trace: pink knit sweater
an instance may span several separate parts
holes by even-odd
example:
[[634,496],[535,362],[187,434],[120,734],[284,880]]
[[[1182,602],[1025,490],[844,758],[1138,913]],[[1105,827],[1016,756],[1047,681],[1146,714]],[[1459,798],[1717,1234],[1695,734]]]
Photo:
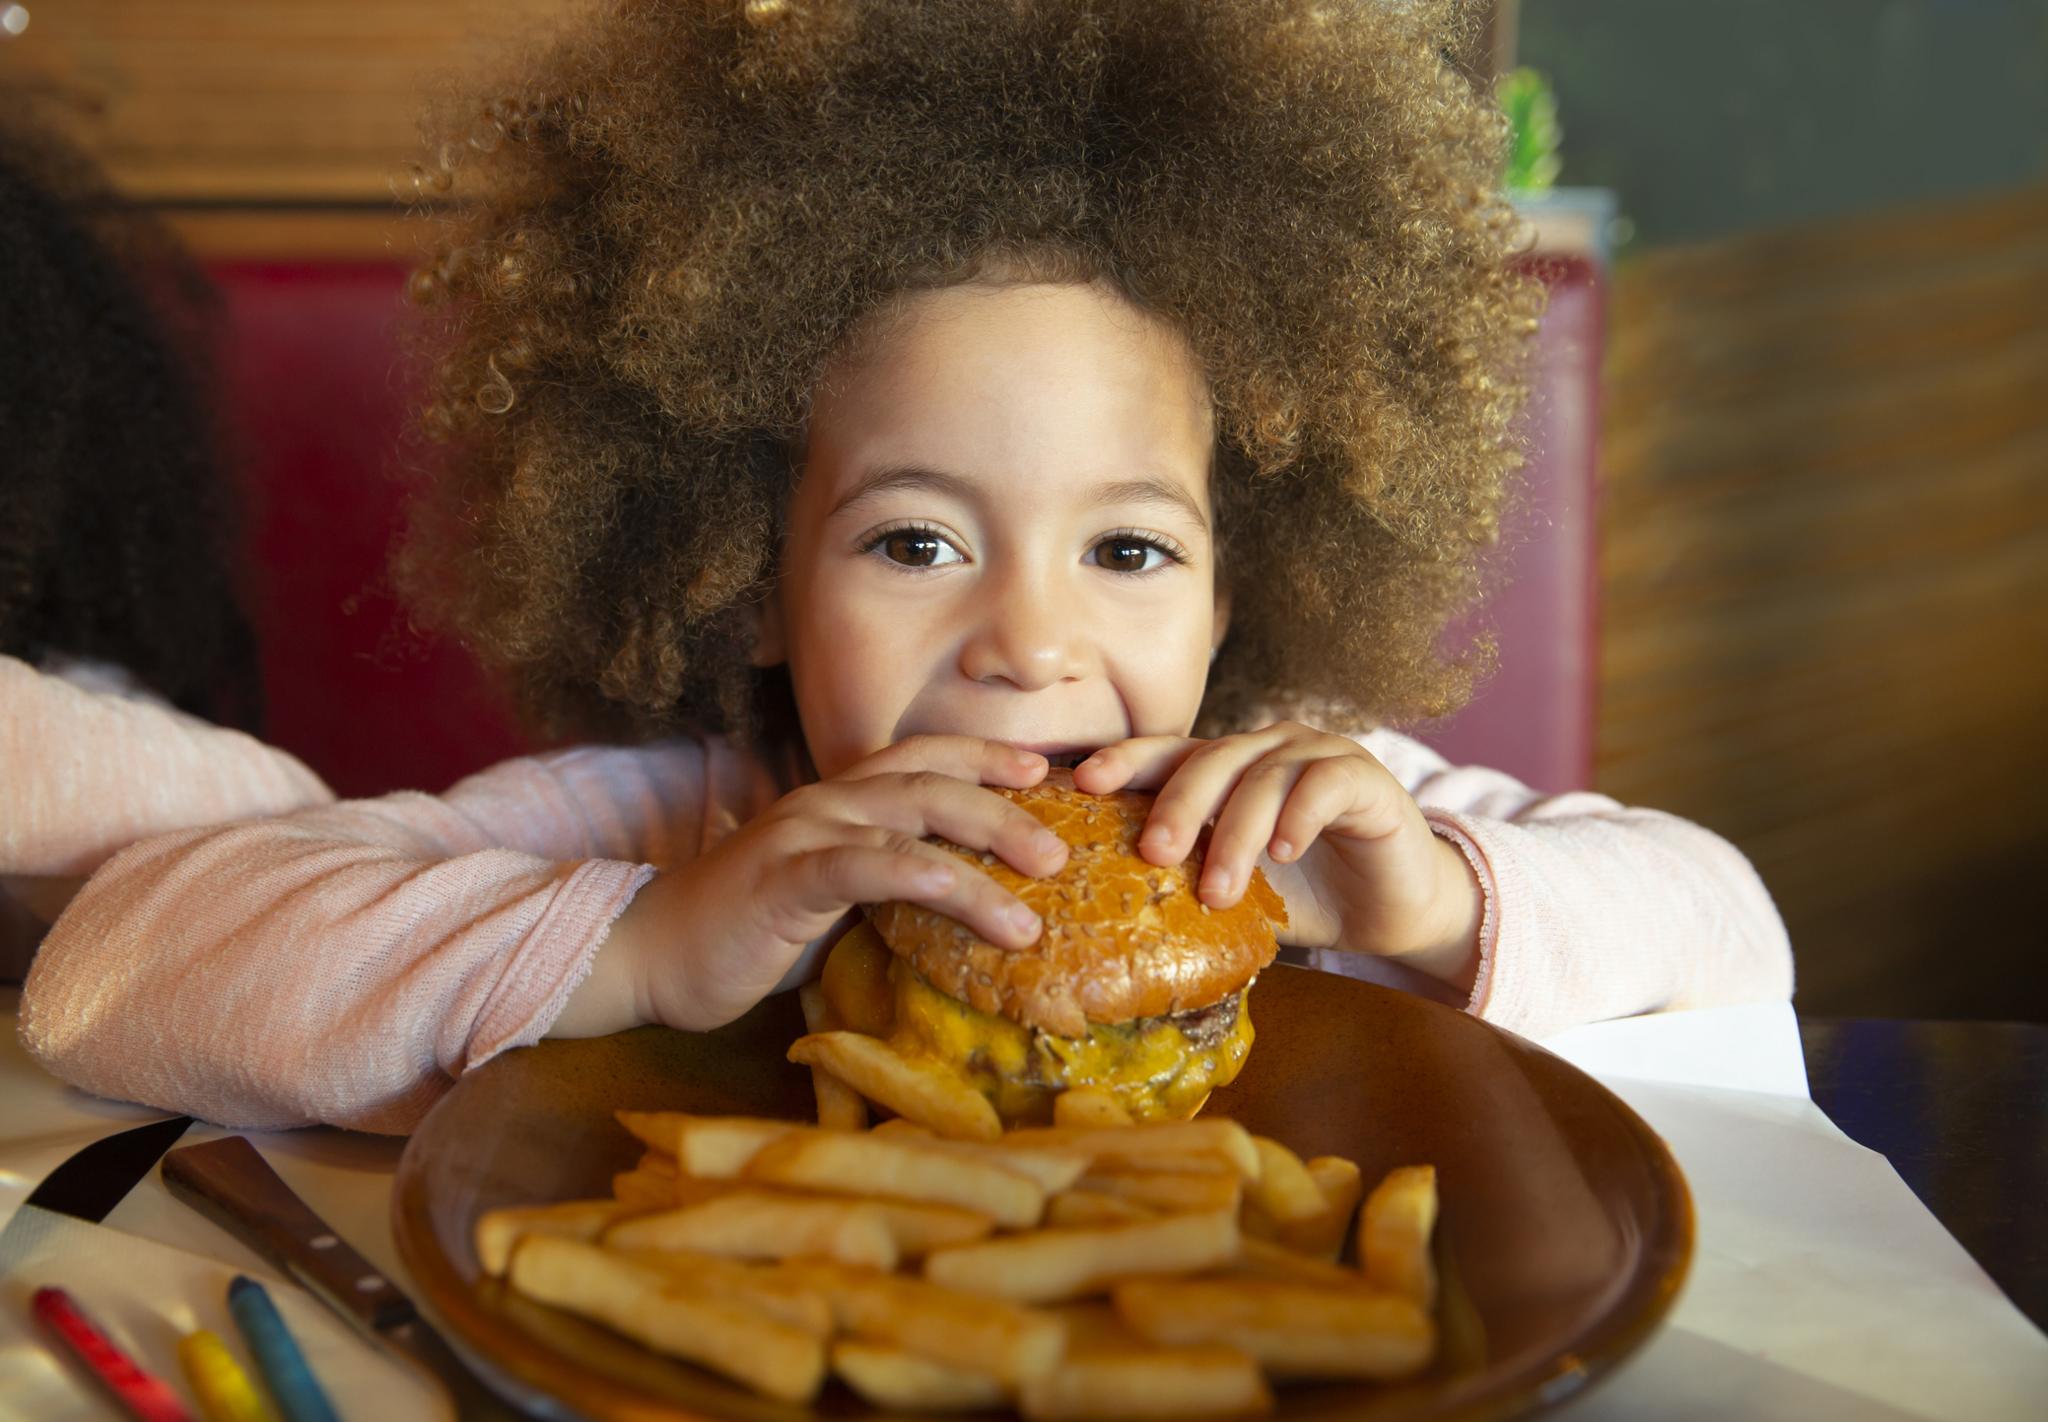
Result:
[[114,852],[150,835],[200,824],[286,812],[335,798],[321,780],[300,761],[241,732],[223,729],[172,708],[140,687],[120,669],[76,662],[57,675],[0,655],[0,875],[88,875]]
[[[437,796],[409,793],[158,835],[117,854],[97,872],[50,931],[25,987],[20,1030],[28,1047],[52,1072],[84,1089],[254,1129],[323,1121],[373,1131],[406,1131],[462,1071],[546,1035],[619,913],[656,870],[684,863],[772,803],[778,790],[760,765],[713,739],[623,749],[584,748],[502,763]],[[1530,1036],[1606,1016],[1789,996],[1792,964],[1784,929],[1764,888],[1738,851],[1697,825],[1586,793],[1545,797],[1494,771],[1453,768],[1417,741],[1383,730],[1362,740],[1413,793],[1435,828],[1469,855],[1486,893],[1482,966],[1468,1010]],[[110,817],[127,824],[145,775],[101,790]],[[80,751],[0,741],[1,769]],[[1323,964],[1383,977],[1381,965],[1324,953]],[[130,765],[150,765],[149,745],[137,745]]]

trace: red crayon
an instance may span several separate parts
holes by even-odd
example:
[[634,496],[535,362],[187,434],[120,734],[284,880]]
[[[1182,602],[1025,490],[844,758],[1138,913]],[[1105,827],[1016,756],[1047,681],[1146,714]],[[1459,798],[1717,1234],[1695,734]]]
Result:
[[115,1395],[131,1415],[145,1422],[194,1422],[190,1413],[168,1384],[143,1370],[85,1316],[65,1291],[52,1285],[37,1289],[31,1302],[34,1313],[46,1323]]

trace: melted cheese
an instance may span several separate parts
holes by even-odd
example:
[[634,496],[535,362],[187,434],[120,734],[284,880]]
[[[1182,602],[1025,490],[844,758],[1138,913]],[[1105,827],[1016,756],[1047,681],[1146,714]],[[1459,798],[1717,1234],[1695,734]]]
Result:
[[892,1045],[906,1054],[950,1064],[990,1100],[1006,1123],[1048,1120],[1053,1094],[1071,1087],[1092,1086],[1110,1090],[1137,1120],[1184,1118],[1194,1113],[1212,1089],[1226,1084],[1237,1076],[1254,1040],[1246,996],[1231,1032],[1211,1047],[1198,1050],[1170,1019],[1154,1018],[1128,1024],[1094,1026],[1086,1038],[1062,1038],[1036,1032],[1009,1019],[979,1011],[931,986],[903,960],[895,959],[890,968],[896,996]]

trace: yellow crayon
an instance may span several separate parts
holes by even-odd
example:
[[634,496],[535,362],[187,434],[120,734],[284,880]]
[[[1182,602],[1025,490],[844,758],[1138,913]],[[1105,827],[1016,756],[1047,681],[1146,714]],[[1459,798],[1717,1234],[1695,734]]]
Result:
[[179,1345],[179,1358],[207,1422],[275,1422],[275,1418],[248,1377],[218,1335],[205,1329],[186,1336]]

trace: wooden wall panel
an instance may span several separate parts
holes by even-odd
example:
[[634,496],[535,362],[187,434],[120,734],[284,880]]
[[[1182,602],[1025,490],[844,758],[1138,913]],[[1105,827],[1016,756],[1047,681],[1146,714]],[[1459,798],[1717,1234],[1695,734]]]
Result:
[[442,80],[469,72],[507,37],[521,37],[573,9],[578,0],[47,0],[30,4],[26,32],[0,45],[0,81],[42,95],[128,192],[166,204],[263,203],[389,204],[407,162],[417,154],[418,113]]
[[2033,888],[2048,871],[2048,190],[1647,256],[1617,276],[1604,423],[1603,640],[1597,781],[1610,794],[1686,814],[1728,835],[1755,860],[1793,929],[1803,1011],[2048,1017],[2047,936]]

